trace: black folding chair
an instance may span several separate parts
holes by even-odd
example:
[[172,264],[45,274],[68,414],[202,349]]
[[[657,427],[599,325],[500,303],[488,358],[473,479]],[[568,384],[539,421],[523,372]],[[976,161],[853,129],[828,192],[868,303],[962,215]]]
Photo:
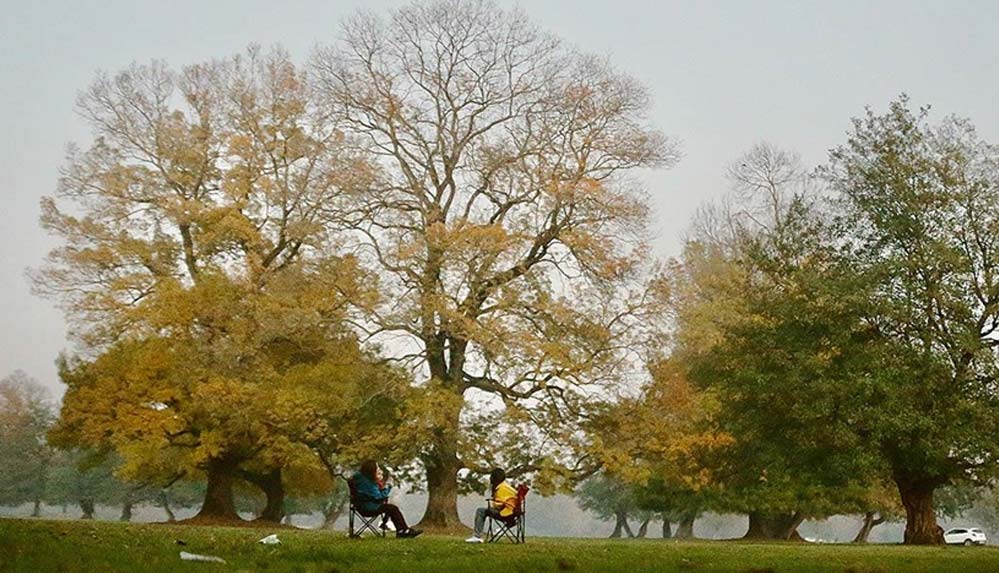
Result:
[[[496,516],[487,512],[488,528],[486,535],[486,540],[491,543],[501,541],[505,539],[516,544],[525,543],[525,529],[526,496],[530,488],[522,483],[517,489],[517,496],[513,513],[508,516]],[[496,500],[487,499],[487,507],[493,507]]]
[[360,509],[360,505],[365,502],[376,501],[368,497],[357,492],[355,480],[352,478],[347,480],[349,491],[349,538],[360,538],[365,531],[368,531],[379,537],[384,537],[385,533],[384,529],[376,526],[376,520],[383,516],[380,512],[376,513],[364,512]]

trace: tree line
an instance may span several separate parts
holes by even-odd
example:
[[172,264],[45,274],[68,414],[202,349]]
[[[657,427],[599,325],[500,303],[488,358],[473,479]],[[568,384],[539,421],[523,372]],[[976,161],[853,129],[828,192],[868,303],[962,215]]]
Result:
[[[160,480],[141,482],[123,478],[120,473],[122,460],[116,454],[79,448],[57,448],[48,443],[47,434],[55,422],[57,411],[45,388],[22,371],[17,371],[0,380],[0,456],[4,461],[0,474],[0,505],[12,508],[27,504],[31,507],[30,517],[40,517],[51,513],[53,506],[65,516],[73,506],[81,519],[95,519],[98,506],[119,508],[119,521],[132,521],[134,509],[141,506],[159,508],[169,522],[177,521],[177,513],[192,511],[200,507],[205,495],[205,481],[194,479],[167,482]],[[331,528],[346,509],[347,498],[346,487],[338,483],[327,483],[317,487],[299,489],[284,499],[282,514],[286,523],[295,514],[320,514],[323,528]],[[234,503],[239,513],[267,520],[267,499],[262,493],[245,484],[234,491]]]
[[42,225],[61,243],[31,275],[36,291],[62,304],[80,350],[59,360],[67,392],[50,443],[116,457],[120,476],[150,484],[205,479],[199,521],[239,520],[232,491],[248,483],[266,497],[266,518],[281,519],[287,491],[321,491],[361,458],[376,457],[430,493],[423,527],[458,528],[458,492],[482,487],[477,478],[496,465],[529,479],[544,493],[570,489],[598,473],[639,488],[687,516],[712,508],[750,515],[749,537],[792,538],[803,519],[850,511],[876,517],[901,505],[908,543],[941,543],[933,495],[945,485],[990,484],[995,476],[995,328],[999,327],[997,149],[978,137],[969,121],[953,117],[934,124],[902,95],[882,115],[867,109],[821,167],[805,168],[793,153],[762,143],[731,165],[731,193],[697,213],[679,257],[658,263],[651,254],[649,201],[635,174],[679,161],[679,146],[648,121],[651,97],[641,84],[602,59],[569,47],[516,11],[504,11],[489,2],[451,0],[407,5],[383,17],[362,13],[346,21],[335,43],[317,47],[303,66],[278,47],[174,69],[159,61],[99,76],[79,97],[78,109],[94,133],[89,146],[70,149],[55,195],[42,201]]

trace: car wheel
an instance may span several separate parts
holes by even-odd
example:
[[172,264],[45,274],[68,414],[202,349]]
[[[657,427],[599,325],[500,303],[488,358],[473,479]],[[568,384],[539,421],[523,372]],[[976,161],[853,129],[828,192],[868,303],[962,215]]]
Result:
[[973,545],[974,542],[970,539],[966,539],[963,544],[966,546],[970,546]]

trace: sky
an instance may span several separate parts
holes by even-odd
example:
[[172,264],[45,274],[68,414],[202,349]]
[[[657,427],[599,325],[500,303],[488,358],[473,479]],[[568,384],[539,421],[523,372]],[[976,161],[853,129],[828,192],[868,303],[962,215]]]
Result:
[[[765,141],[799,152],[808,166],[822,163],[829,149],[844,141],[852,117],[862,114],[865,106],[882,111],[900,92],[908,93],[914,105],[932,104],[936,119],[948,113],[970,118],[986,140],[999,143],[999,1],[740,1],[536,0],[519,4],[532,19],[579,49],[607,56],[615,66],[644,82],[654,99],[652,122],[682,145],[684,157],[676,167],[643,175],[653,205],[656,254],[664,258],[678,254],[682,234],[697,206],[726,192],[725,167],[755,143]],[[252,44],[285,46],[297,61],[304,62],[315,45],[334,41],[343,18],[361,7],[384,13],[403,2],[340,0],[213,0],[102,0],[0,0],[0,215],[0,376],[21,368],[60,396],[62,392],[53,362],[61,351],[72,351],[62,314],[53,302],[32,295],[24,270],[38,265],[55,242],[38,227],[39,198],[53,194],[67,143],[88,144],[89,131],[74,109],[76,97],[100,70],[112,71],[159,58],[176,67],[235,54]]]

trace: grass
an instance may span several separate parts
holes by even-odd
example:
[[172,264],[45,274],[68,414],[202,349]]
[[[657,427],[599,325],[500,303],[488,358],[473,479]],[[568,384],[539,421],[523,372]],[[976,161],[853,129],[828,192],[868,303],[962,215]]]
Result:
[[[465,571],[478,573],[648,571],[769,573],[788,572],[884,573],[942,571],[999,572],[999,548],[814,545],[782,543],[700,542],[674,542],[670,540],[627,540],[530,538],[524,546],[465,544],[460,537],[426,536],[411,540],[377,539],[350,540],[342,533],[299,530],[277,530],[283,544],[268,547],[255,542],[269,531],[258,529],[19,519],[0,519],[0,572],[90,572],[113,571],[174,572],[248,571],[310,573]],[[227,564],[181,562],[180,551],[220,556]]]

